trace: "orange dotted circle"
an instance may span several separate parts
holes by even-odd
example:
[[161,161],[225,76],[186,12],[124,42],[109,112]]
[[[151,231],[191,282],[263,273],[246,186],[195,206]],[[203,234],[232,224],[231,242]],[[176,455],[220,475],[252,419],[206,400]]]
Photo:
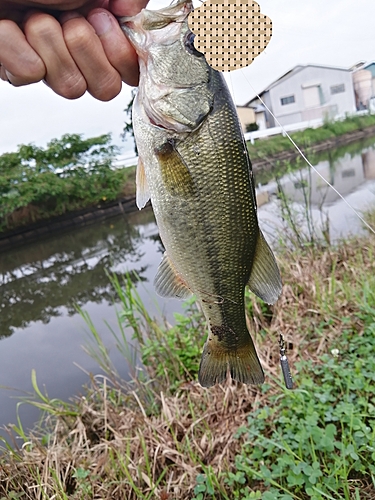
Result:
[[272,20],[260,12],[260,6],[255,2],[243,3],[239,0],[207,0],[199,8],[190,13],[188,21],[190,29],[196,36],[194,43],[196,49],[204,54],[208,63],[215,69],[222,71],[230,71],[248,66],[267,47],[272,35]]

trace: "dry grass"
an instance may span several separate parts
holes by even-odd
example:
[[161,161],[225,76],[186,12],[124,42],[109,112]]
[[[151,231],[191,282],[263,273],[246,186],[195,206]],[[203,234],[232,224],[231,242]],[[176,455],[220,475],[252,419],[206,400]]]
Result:
[[[136,389],[113,384],[109,379],[92,378],[92,386],[85,398],[78,399],[67,412],[67,407],[55,407],[46,420],[50,431],[48,445],[41,444],[38,432],[28,437],[22,448],[7,452],[6,459],[0,460],[0,498],[41,499],[155,499],[165,500],[193,498],[197,474],[204,473],[216,481],[220,494],[206,498],[233,499],[223,480],[223,473],[234,470],[235,456],[241,453],[244,437],[233,437],[256,408],[271,404],[275,394],[282,395],[285,390],[280,381],[278,338],[282,332],[289,349],[288,355],[292,368],[297,360],[311,360],[319,365],[321,353],[329,352],[332,344],[342,334],[344,317],[360,335],[363,330],[362,320],[357,314],[363,288],[370,278],[374,285],[375,265],[373,239],[348,242],[335,249],[309,249],[302,251],[285,251],[281,260],[284,288],[282,296],[274,308],[267,306],[252,296],[249,303],[251,314],[250,324],[267,378],[267,390],[230,383],[209,390],[201,388],[196,382],[187,382],[181,385],[176,393],[170,394],[167,385],[164,390],[153,394],[153,407]],[[375,498],[375,488],[367,483],[363,485],[364,498]],[[294,377],[298,384],[298,374],[294,368]],[[264,488],[260,482],[255,485],[259,490]]]
[[350,318],[357,324],[358,331],[362,330],[360,322],[354,313],[358,311],[362,284],[375,277],[375,247],[373,238],[368,240],[362,239],[341,244],[336,248],[317,249],[313,247],[295,251],[285,250],[279,262],[283,279],[283,292],[275,306],[271,307],[261,303],[253,294],[249,296],[253,313],[251,329],[257,335],[267,331],[267,337],[263,339],[261,346],[261,358],[267,372],[278,371],[278,334],[282,333],[289,349],[288,356],[291,362],[298,358],[318,360],[321,354],[328,351],[333,341],[339,337],[343,326],[343,317]]
[[[30,442],[11,457],[11,461],[0,469],[0,495],[10,491],[22,491],[30,499],[53,498],[56,493],[56,483],[71,499],[82,498],[82,490],[79,479],[73,477],[78,469],[88,470],[90,474],[87,479],[90,491],[88,498],[115,499],[161,498],[168,499],[191,498],[197,474],[203,471],[205,466],[211,466],[219,478],[221,471],[229,469],[241,447],[241,440],[234,439],[234,431],[243,424],[246,416],[259,401],[259,393],[246,386],[239,387],[230,383],[226,387],[218,386],[211,390],[203,389],[196,383],[186,383],[174,397],[168,397],[161,393],[157,396],[161,412],[150,416],[135,392],[125,398],[121,391],[110,386],[106,379],[99,385],[94,380],[91,395],[79,401],[79,414],[75,417],[58,417],[48,446],[41,446],[37,436],[30,437]],[[22,454],[22,462],[17,461]],[[157,485],[162,479],[162,486]]]

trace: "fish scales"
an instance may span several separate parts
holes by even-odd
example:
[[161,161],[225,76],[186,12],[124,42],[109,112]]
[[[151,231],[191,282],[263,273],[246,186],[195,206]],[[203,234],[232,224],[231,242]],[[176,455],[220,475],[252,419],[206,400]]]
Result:
[[[183,1],[159,12],[164,16],[164,25],[157,16],[158,28],[152,28],[152,11],[144,11],[132,18],[125,19],[124,29],[138,53],[140,60],[140,86],[133,110],[133,123],[140,161],[137,173],[137,201],[140,209],[150,197],[161,236],[166,252],[155,279],[157,292],[165,296],[186,297],[191,293],[196,294],[209,325],[209,332],[202,356],[198,379],[204,387],[226,380],[228,370],[233,378],[242,382],[258,384],[263,382],[264,375],[246,324],[244,293],[246,284],[262,298],[272,304],[277,298],[281,289],[280,275],[274,257],[258,227],[255,194],[250,161],[234,105],[222,74],[212,69],[201,55],[191,47],[186,17],[192,6],[189,2]],[[144,30],[145,18],[151,30]]]

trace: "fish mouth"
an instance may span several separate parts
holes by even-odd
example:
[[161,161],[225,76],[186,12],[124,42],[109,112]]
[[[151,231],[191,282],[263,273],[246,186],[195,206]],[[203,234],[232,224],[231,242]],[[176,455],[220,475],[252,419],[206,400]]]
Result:
[[137,14],[133,16],[120,17],[118,20],[122,29],[128,37],[130,41],[134,46],[138,46],[140,41],[141,35],[147,32],[162,29],[173,23],[183,23],[193,9],[192,0],[179,0],[166,7],[156,10],[143,9]]

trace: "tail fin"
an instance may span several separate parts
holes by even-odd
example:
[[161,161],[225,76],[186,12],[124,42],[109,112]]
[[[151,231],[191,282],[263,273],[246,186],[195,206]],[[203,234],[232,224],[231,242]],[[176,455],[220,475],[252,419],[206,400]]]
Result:
[[[212,332],[204,347],[200,365],[198,377],[200,384],[204,387],[209,387],[226,380],[228,371],[230,372],[232,379],[247,384],[258,385],[264,383],[264,374],[259,360],[252,340],[248,333],[249,341],[245,344],[238,348],[225,346],[223,341],[212,337]],[[233,331],[228,328],[227,335],[233,338]],[[221,327],[225,339],[225,327]]]

